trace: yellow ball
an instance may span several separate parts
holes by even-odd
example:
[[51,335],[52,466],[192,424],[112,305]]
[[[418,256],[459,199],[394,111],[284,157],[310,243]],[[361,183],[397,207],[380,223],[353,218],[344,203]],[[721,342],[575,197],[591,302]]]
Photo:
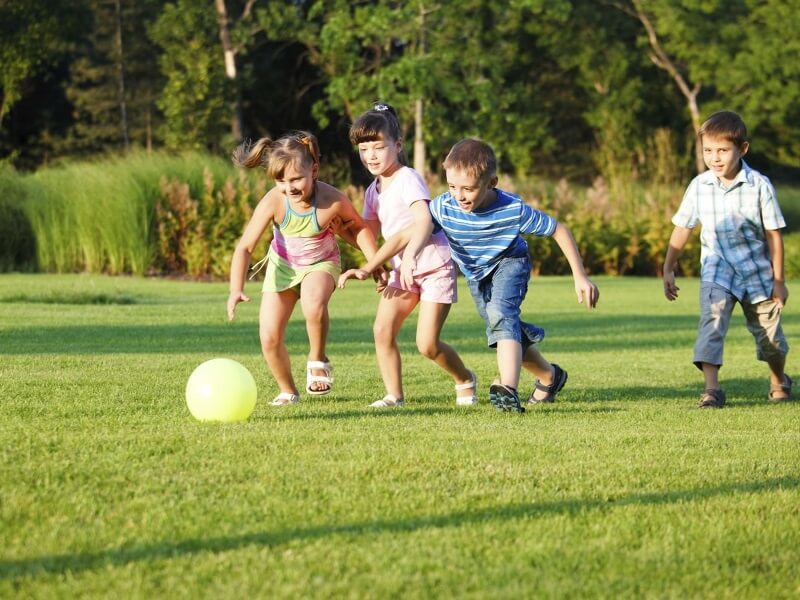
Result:
[[199,421],[212,421],[229,422],[246,420],[252,413],[256,404],[257,390],[255,381],[248,369],[236,361],[225,358],[215,358],[200,364],[190,375],[186,388],[186,400],[190,413]]

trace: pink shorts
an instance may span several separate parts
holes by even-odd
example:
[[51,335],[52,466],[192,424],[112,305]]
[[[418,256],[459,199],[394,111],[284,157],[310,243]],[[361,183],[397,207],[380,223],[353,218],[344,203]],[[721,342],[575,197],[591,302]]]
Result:
[[453,304],[457,302],[457,296],[456,267],[451,259],[444,265],[426,273],[415,273],[412,288],[405,288],[400,279],[400,269],[394,269],[390,272],[388,286],[394,288],[412,292],[421,296],[419,300],[443,304]]

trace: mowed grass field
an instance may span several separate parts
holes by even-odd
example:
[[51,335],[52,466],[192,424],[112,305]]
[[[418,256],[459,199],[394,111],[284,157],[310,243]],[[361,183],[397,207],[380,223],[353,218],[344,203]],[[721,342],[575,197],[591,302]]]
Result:
[[[257,333],[257,283],[248,285],[255,301],[240,306],[235,323],[225,322],[226,284],[91,276],[2,275],[0,289],[0,597],[220,597],[467,598],[632,597],[795,598],[800,596],[800,403],[768,404],[766,366],[755,361],[753,344],[738,310],[729,336],[722,376],[730,405],[722,411],[695,409],[702,378],[690,362],[698,309],[696,280],[679,280],[683,296],[674,304],[664,300],[659,279],[597,278],[602,298],[594,313],[577,304],[570,278],[534,278],[525,305],[525,316],[548,329],[542,352],[569,371],[569,381],[555,405],[533,407],[524,415],[497,413],[488,403],[488,385],[496,371],[494,353],[485,347],[483,329],[464,284],[443,333],[479,376],[481,404],[456,408],[451,379],[415,352],[413,321],[402,333],[407,406],[379,412],[366,406],[384,394],[372,349],[371,328],[377,298],[367,282],[353,282],[333,295],[329,354],[335,368],[335,392],[280,409],[267,405],[277,390],[261,358]],[[183,397],[186,380],[197,364],[219,355],[240,361],[256,376],[260,401],[247,423],[202,425],[190,416]],[[304,378],[305,329],[298,309],[287,330],[297,380]],[[794,281],[783,321],[791,345],[800,343],[800,282]],[[789,356],[789,373],[800,377],[796,351]],[[528,375],[521,390],[527,396],[533,383]]]

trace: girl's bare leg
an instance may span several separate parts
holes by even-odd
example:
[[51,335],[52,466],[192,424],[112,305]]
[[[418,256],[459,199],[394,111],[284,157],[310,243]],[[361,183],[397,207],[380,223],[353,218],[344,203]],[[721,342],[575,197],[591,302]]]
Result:
[[[455,384],[471,383],[472,379],[471,374],[454,348],[440,340],[442,328],[451,308],[450,304],[422,301],[420,305],[416,336],[416,344],[420,353],[434,362],[453,377]],[[457,397],[468,397],[476,394],[476,389],[457,390]]]
[[[301,293],[300,300],[302,312],[305,319],[309,345],[308,361],[327,361],[326,345],[330,322],[328,308],[328,302],[335,288],[336,281],[327,273],[323,272],[312,272],[305,277],[301,284]],[[322,382],[312,382],[311,388],[319,391],[324,389],[328,386]],[[312,369],[312,375],[325,376],[325,371],[320,369]]]
[[399,399],[404,399],[401,370],[401,359],[396,340],[398,334],[403,323],[419,301],[419,296],[414,293],[390,287],[386,287],[379,304],[373,329],[376,351],[380,371],[387,393]]
[[260,308],[259,331],[263,356],[279,387],[280,391],[295,394],[299,394],[292,376],[290,359],[285,344],[285,332],[287,324],[298,298],[297,294],[289,289],[278,293],[264,291]]

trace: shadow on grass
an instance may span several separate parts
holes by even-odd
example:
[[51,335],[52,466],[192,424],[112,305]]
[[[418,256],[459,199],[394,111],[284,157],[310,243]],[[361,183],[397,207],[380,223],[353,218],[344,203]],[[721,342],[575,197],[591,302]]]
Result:
[[780,490],[793,490],[800,487],[800,477],[782,477],[752,482],[739,482],[695,489],[630,494],[616,498],[578,498],[554,501],[522,503],[447,514],[395,519],[381,519],[343,524],[320,525],[223,537],[198,538],[115,549],[101,552],[51,555],[28,559],[0,561],[0,579],[70,573],[95,569],[124,566],[134,562],[167,559],[207,552],[227,552],[250,546],[276,546],[296,541],[311,541],[336,535],[355,536],[412,532],[432,528],[459,527],[466,525],[478,525],[494,521],[506,521],[544,517],[551,515],[576,515],[587,511],[612,509],[629,506],[653,506],[706,500],[724,496],[764,493]]
[[[559,397],[559,401],[570,402],[590,403],[619,402],[681,401],[686,403],[687,407],[695,408],[703,389],[703,379],[699,372],[696,381],[678,386],[653,386],[629,385],[581,390],[565,390]],[[721,378],[720,383],[726,392],[727,398],[726,408],[739,408],[768,405],[775,405],[766,399],[769,386],[767,374],[762,378]]]
[[[40,324],[8,328],[3,331],[4,344],[0,346],[0,354],[172,353],[177,352],[216,353],[237,353],[250,346],[258,354],[258,324],[246,322],[229,323],[221,321],[201,324],[93,324],[44,326]],[[544,352],[627,350],[644,351],[691,347],[695,336],[696,318],[684,316],[618,315],[592,315],[592,319],[580,318],[555,318],[542,323],[548,333],[543,345]],[[337,317],[333,314],[329,339],[331,354],[351,355],[372,347],[373,341],[371,320]],[[455,346],[460,353],[487,351],[484,325],[476,317],[471,322],[447,323],[442,335],[443,340]],[[297,347],[305,350],[308,345],[304,321],[296,318],[289,322],[286,333],[286,342],[292,352]],[[415,352],[415,321],[410,320],[401,331],[398,340],[402,351]]]
[[433,406],[412,406],[406,405],[399,408],[371,408],[366,406],[362,409],[339,410],[333,411],[307,412],[300,414],[289,414],[281,415],[277,420],[299,420],[303,421],[334,420],[357,418],[367,419],[374,418],[404,418],[424,416],[445,415],[451,416],[458,413],[455,407]]

